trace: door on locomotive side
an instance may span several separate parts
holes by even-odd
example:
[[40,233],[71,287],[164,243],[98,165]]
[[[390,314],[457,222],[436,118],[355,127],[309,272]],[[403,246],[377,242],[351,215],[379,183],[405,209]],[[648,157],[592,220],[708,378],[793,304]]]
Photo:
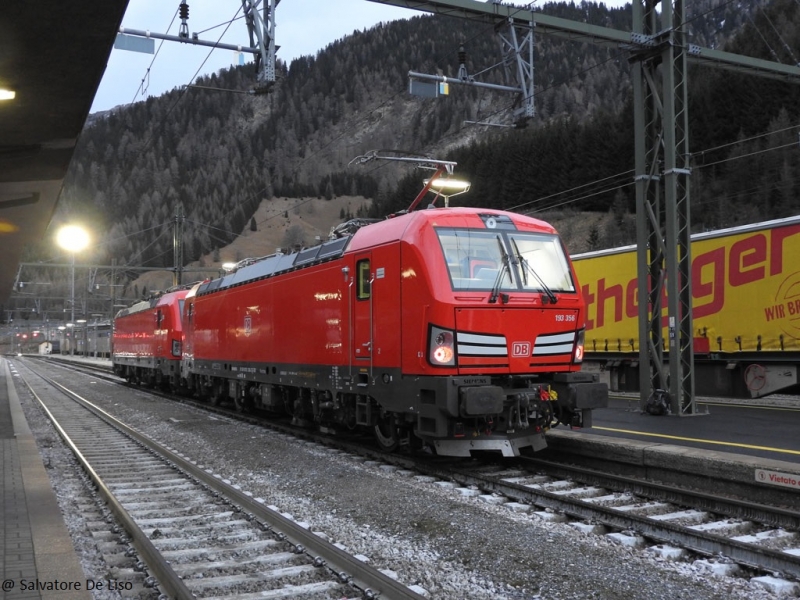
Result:
[[355,275],[351,292],[352,296],[351,301],[352,309],[351,320],[353,332],[352,356],[356,360],[368,360],[372,357],[373,345],[373,283],[372,260],[371,253],[357,255],[355,261]]

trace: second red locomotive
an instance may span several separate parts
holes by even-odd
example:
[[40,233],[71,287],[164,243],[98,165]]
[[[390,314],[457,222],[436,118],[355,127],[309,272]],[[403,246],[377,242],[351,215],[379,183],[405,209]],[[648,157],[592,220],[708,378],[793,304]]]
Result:
[[112,357],[115,372],[129,380],[153,386],[174,387],[180,385],[180,364],[182,357],[182,316],[183,300],[189,290],[186,288],[169,291],[120,311],[115,317],[112,342]]
[[[331,429],[370,429],[383,449],[393,450],[402,445],[427,445],[441,455],[468,456],[474,451],[494,451],[509,456],[545,447],[544,432],[556,421],[583,427],[591,426],[591,409],[607,406],[607,386],[581,370],[586,306],[567,255],[555,230],[545,222],[513,213],[469,208],[449,208],[418,211],[360,227],[353,233],[292,254],[279,254],[254,260],[222,278],[197,284],[181,299],[183,338],[179,385],[211,401],[230,400],[243,410],[258,409],[288,413],[296,420]],[[114,349],[115,365],[122,360]]]

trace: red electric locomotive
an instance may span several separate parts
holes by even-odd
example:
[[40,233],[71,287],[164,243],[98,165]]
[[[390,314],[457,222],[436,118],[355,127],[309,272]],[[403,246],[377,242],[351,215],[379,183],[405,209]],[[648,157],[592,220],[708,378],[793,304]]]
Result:
[[180,289],[174,289],[119,311],[114,320],[112,351],[114,373],[128,380],[152,386],[178,387],[180,383],[180,362],[182,358],[182,345],[183,335],[181,318],[183,301],[189,290],[188,287]]
[[315,423],[324,428],[371,429],[382,448],[393,450],[402,444],[426,444],[441,455],[468,456],[474,451],[497,451],[508,457],[545,447],[544,433],[555,420],[582,427],[591,426],[591,409],[607,406],[607,387],[590,374],[579,372],[583,354],[585,306],[571,263],[554,228],[544,222],[516,214],[484,209],[447,208],[423,210],[362,226],[353,233],[295,253],[253,260],[222,278],[196,285],[186,296],[183,309],[184,341],[181,384],[200,395],[216,401],[230,399],[240,408],[288,412],[299,422]]

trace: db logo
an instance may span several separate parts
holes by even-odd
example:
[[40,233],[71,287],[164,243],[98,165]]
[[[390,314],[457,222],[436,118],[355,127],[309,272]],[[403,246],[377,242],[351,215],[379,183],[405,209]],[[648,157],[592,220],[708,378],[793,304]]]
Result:
[[531,346],[530,342],[513,342],[511,356],[514,357],[529,357],[531,354]]

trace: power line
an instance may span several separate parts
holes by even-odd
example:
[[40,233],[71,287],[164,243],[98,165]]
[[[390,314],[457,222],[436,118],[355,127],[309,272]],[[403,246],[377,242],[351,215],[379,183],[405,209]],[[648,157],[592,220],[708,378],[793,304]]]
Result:
[[707,149],[701,151],[693,152],[692,155],[693,158],[700,154],[710,153],[722,149],[737,145],[742,143],[756,140],[768,136],[800,128],[800,125],[794,125],[779,130],[767,132],[738,140]]
[[[215,49],[212,47],[187,85],[183,89],[178,97],[169,107],[160,124],[163,125],[167,118],[177,106],[177,105],[185,96],[189,88],[187,87],[198,75],[200,71],[208,60]],[[218,44],[236,18],[241,8],[240,6],[223,31],[216,42]],[[141,153],[148,149],[149,145],[154,138],[156,127],[154,129],[140,151]]]
[[634,185],[636,183],[632,181],[630,182],[621,184],[582,196],[565,200],[562,202],[546,206],[542,208],[534,210],[527,214],[533,214],[538,212],[542,212],[584,200],[590,198],[602,195]]
[[761,13],[765,18],[777,36],[779,40],[791,58],[793,62],[797,66],[798,62],[793,52],[780,33],[770,19],[766,10],[762,9]]
[[629,175],[635,171],[631,169],[626,171],[595,181],[580,185],[570,189],[559,192],[521,204],[510,207],[508,210],[515,211],[526,206],[540,202],[585,188],[589,186],[597,185],[601,183]]
[[770,45],[757,26],[752,18],[751,13],[747,12],[747,16],[752,25],[756,32],[769,50],[775,61],[780,63],[781,61],[777,54],[774,50]]
[[792,142],[780,146],[759,150],[737,156],[730,157],[711,163],[705,163],[697,168],[706,168],[736,160],[753,156],[790,147],[796,147],[798,142]]
[[[133,98],[129,104],[132,104],[136,99],[140,91],[144,94],[146,90],[145,85],[145,80],[149,78],[150,72],[153,65],[158,56],[163,45],[165,40],[162,39],[154,56],[146,70],[145,75],[142,79],[140,85],[135,94]],[[178,12],[177,8],[167,29],[167,34],[173,25]]]
[[[299,161],[289,175],[291,177],[295,177],[305,163],[321,153],[343,137],[352,133],[356,126],[351,126],[348,128],[344,128],[341,133],[333,138],[327,143]],[[541,93],[577,77],[584,73],[601,66],[610,60],[617,60],[617,55],[605,61],[571,76],[563,82],[549,86],[536,93]],[[381,102],[371,109],[361,120],[362,121],[368,118],[377,111],[405,92],[399,92]],[[171,105],[166,114],[165,117],[171,113],[185,94],[188,86],[184,88],[180,97]],[[264,193],[268,189],[267,185],[258,192],[248,197],[248,199],[241,202],[240,205],[244,204]],[[521,7],[511,15],[513,16],[527,10],[531,10],[536,1],[528,3],[527,7]],[[467,43],[492,30],[492,27],[488,27],[468,39]],[[508,110],[514,105],[511,104],[487,115],[487,118]],[[220,37],[224,36],[230,26],[237,19],[238,9],[233,18],[228,22],[225,30]],[[152,132],[150,136],[143,146],[141,152],[148,148],[153,139],[155,132]],[[445,139],[456,135],[466,128],[462,127],[453,132],[440,139]],[[292,206],[291,209],[301,206],[312,200],[304,200]],[[194,80],[202,67],[208,59],[212,50],[192,78]],[[280,215],[274,215],[259,223],[261,224]],[[371,173],[380,168],[384,168],[386,165],[380,165],[369,172]],[[206,30],[207,31],[222,26],[222,23]],[[524,100],[528,100],[527,96]]]

